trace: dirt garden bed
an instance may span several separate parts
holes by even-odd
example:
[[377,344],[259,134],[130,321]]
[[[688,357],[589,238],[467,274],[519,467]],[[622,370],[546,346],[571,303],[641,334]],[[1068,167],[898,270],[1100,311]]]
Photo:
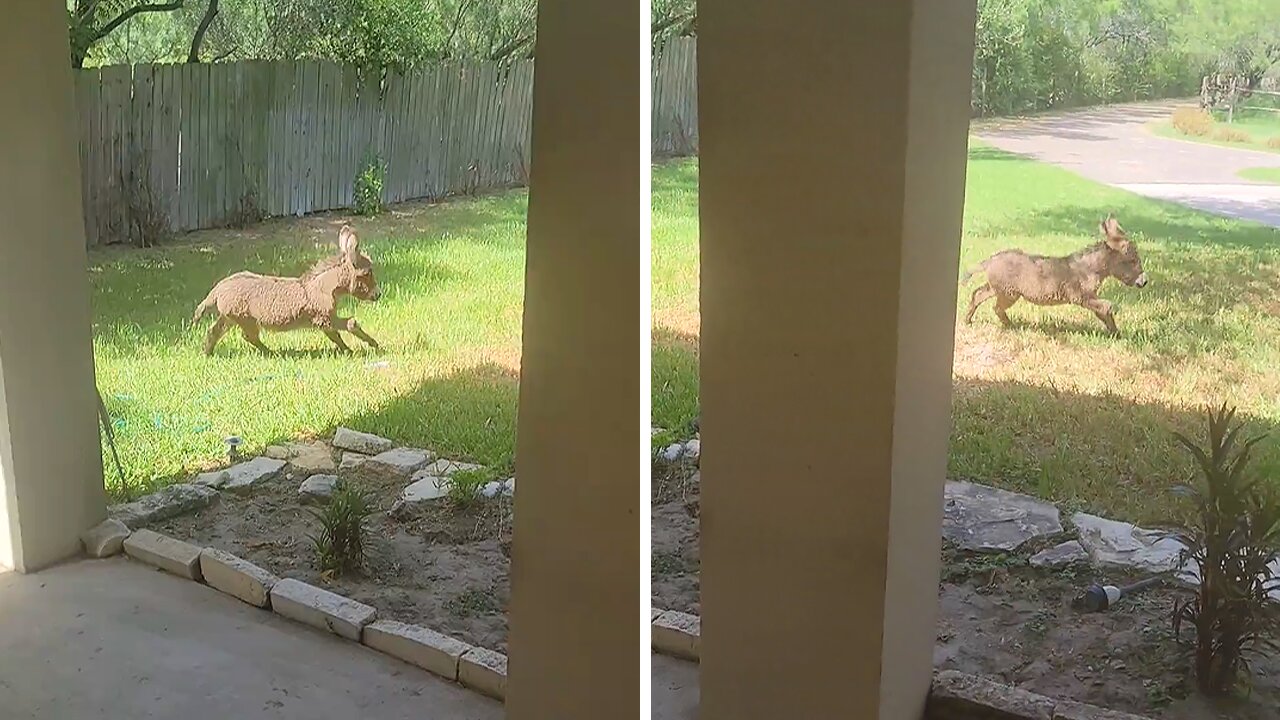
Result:
[[[1088,613],[1074,609],[1071,600],[1093,581],[1120,584],[1142,576],[1076,565],[1057,569],[1038,569],[1026,562],[1036,546],[1009,553],[972,553],[950,546],[944,549],[943,579],[939,588],[940,613],[934,657],[935,668],[981,675],[1049,697],[1082,702],[1166,720],[1274,720],[1280,707],[1280,657],[1256,660],[1252,696],[1211,704],[1194,694],[1188,660],[1173,635],[1170,621],[1174,601],[1184,590],[1163,586],[1126,600],[1105,613]],[[699,491],[697,469],[686,463],[658,463],[654,468],[652,526],[652,599],[655,606],[699,615]]]
[[[479,496],[461,508],[445,496],[419,505],[410,513],[389,513],[409,481],[407,475],[365,465],[318,471],[288,465],[274,477],[255,485],[247,492],[221,492],[218,502],[197,512],[149,524],[152,529],[202,546],[219,548],[263,567],[281,577],[293,577],[378,608],[379,616],[428,627],[474,645],[506,653],[512,499],[500,493],[493,497]],[[368,520],[369,535],[365,571],[336,578],[323,574],[316,568],[315,553],[310,537],[321,527],[312,512],[317,506],[300,498],[299,486],[315,472],[333,474],[371,493],[377,511]],[[339,465],[342,453],[329,447],[335,466]]]

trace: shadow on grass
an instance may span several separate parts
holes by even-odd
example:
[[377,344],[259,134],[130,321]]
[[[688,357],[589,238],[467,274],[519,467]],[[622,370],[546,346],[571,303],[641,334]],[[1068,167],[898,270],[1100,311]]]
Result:
[[[956,377],[953,383],[951,436],[947,475],[1043,497],[1071,510],[1081,510],[1134,522],[1156,524],[1180,518],[1184,510],[1169,488],[1188,479],[1193,467],[1189,454],[1173,441],[1172,432],[1181,432],[1196,440],[1202,437],[1205,426],[1204,411],[1140,402],[1116,394],[1092,395],[1014,382],[993,382]],[[673,430],[684,426],[698,414],[698,377],[697,338],[655,328],[653,355],[654,424]],[[1280,438],[1275,421],[1240,413],[1249,434],[1267,433],[1269,438],[1256,449],[1253,468],[1263,477],[1280,479]],[[1240,401],[1224,385],[1221,397],[1228,402]]]
[[370,432],[388,437],[400,444],[430,449],[447,458],[480,463],[499,473],[510,473],[514,468],[515,440],[519,375],[515,370],[487,362],[442,377],[425,380],[412,389],[373,408],[350,415],[338,423],[355,430]]

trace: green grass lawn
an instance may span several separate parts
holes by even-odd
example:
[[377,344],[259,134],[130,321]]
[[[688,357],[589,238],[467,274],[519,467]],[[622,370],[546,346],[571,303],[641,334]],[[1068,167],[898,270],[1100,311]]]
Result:
[[1276,184],[1280,184],[1280,167],[1253,167],[1244,169],[1236,173],[1243,179]]
[[[1166,137],[1241,149],[1245,149],[1276,153],[1280,153],[1280,147],[1270,147],[1268,141],[1280,136],[1280,113],[1257,111],[1240,111],[1229,125],[1223,112],[1214,112],[1217,122],[1212,133],[1206,136],[1197,136],[1185,135],[1175,129],[1170,121],[1156,123],[1152,128],[1155,134]],[[1233,129],[1248,134],[1249,142],[1227,141],[1215,137],[1215,133],[1224,129]]]
[[[1174,429],[1202,435],[1201,409],[1225,400],[1237,405],[1256,431],[1274,431],[1280,419],[1280,232],[1257,225],[1229,220],[1146,199],[1082,179],[1066,171],[976,145],[971,147],[961,262],[967,269],[1001,248],[1018,247],[1042,254],[1065,254],[1095,241],[1098,219],[1113,211],[1137,243],[1152,283],[1143,290],[1108,281],[1101,294],[1115,303],[1121,338],[1107,337],[1092,314],[1076,307],[1038,308],[1021,302],[1009,312],[1019,327],[1001,331],[988,303],[970,327],[958,322],[955,343],[953,418],[949,474],[1047,497],[1067,505],[1141,522],[1155,522],[1178,514],[1169,486],[1186,479],[1192,466],[1169,436]],[[680,435],[697,413],[697,161],[672,162],[655,168],[653,185],[654,423]],[[1258,469],[1280,478],[1280,435],[1258,449]],[[958,315],[966,307],[972,285],[958,290]]]
[[[348,218],[331,215],[269,221],[244,232],[205,231],[156,249],[109,249],[90,253],[94,324],[94,347],[99,387],[114,421],[118,446],[129,484],[137,488],[158,485],[223,461],[225,436],[241,435],[250,452],[290,438],[327,435],[341,424],[505,470],[512,465],[523,293],[526,194],[515,192],[436,205],[422,203],[399,206],[375,219],[353,221],[384,292],[377,304],[344,300],[344,307],[384,348],[378,353],[349,338],[356,355],[338,356],[322,333],[305,331],[263,335],[276,354],[261,357],[232,329],[211,357],[202,356],[199,347],[212,316],[191,329],[191,312],[217,280],[238,269],[296,276],[319,257],[336,252],[336,229]],[[108,484],[116,485],[114,468],[107,466]]]

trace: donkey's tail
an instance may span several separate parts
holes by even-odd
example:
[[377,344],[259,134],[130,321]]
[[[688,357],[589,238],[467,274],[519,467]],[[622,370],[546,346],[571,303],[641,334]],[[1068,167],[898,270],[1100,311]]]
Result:
[[216,291],[216,286],[201,303],[196,307],[191,323],[193,327],[217,304]]
[[986,270],[991,258],[983,261],[976,266],[965,273],[960,280],[961,285],[967,284],[975,275]]

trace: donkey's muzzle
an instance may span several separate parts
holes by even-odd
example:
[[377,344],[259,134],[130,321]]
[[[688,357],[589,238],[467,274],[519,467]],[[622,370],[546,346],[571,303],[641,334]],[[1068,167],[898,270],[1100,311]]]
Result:
[[1136,287],[1141,288],[1145,287],[1148,283],[1148,277],[1145,273],[1141,273],[1135,281],[1134,284]]

